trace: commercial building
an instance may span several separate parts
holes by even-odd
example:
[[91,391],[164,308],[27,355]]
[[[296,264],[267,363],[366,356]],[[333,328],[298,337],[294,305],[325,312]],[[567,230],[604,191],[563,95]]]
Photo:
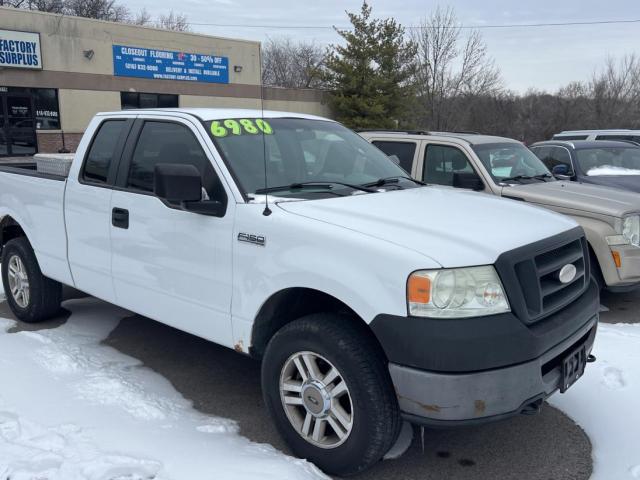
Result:
[[36,152],[56,152],[64,148],[73,151],[89,121],[96,112],[135,108],[172,107],[230,107],[286,110],[327,116],[329,111],[323,100],[324,95],[321,91],[263,88],[260,84],[260,42],[222,38],[190,33],[173,32],[151,28],[4,7],[0,7],[0,156],[30,155]]

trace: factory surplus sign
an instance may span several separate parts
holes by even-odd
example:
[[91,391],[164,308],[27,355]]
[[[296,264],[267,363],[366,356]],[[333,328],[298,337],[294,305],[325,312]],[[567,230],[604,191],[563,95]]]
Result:
[[36,69],[42,69],[42,58],[40,48],[40,37],[38,33],[34,33],[8,30],[0,30],[0,67],[13,68]]
[[129,46],[113,45],[113,63],[114,75],[154,79],[217,83],[229,83],[228,58],[206,54],[161,50]]

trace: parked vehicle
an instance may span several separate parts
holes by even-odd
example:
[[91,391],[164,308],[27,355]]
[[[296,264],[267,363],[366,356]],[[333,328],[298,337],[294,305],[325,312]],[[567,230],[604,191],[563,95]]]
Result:
[[278,429],[295,454],[312,461],[329,473],[344,475],[358,473],[375,463],[394,445],[403,419],[422,424],[444,426],[485,422],[539,409],[544,399],[556,391],[564,392],[583,374],[598,326],[599,292],[591,276],[585,232],[570,218],[520,203],[422,185],[362,138],[333,121],[301,114],[222,109],[129,110],[98,115],[90,122],[66,177],[41,173],[29,166],[0,168],[0,223],[3,279],[9,305],[18,318],[29,323],[44,320],[59,310],[62,283],[151,318],[260,359],[265,403]]
[[533,144],[530,148],[553,173],[557,177],[589,184],[594,184],[640,192],[640,147],[628,142],[612,141],[587,141],[583,140],[567,141],[552,140]]
[[390,151],[390,144],[404,143],[405,156],[400,158],[401,165],[410,165],[413,177],[429,183],[479,191],[536,205],[569,215],[585,229],[596,279],[601,286],[613,291],[627,290],[640,286],[640,198],[637,194],[616,189],[556,180],[546,166],[520,142],[503,137],[435,132],[422,134],[380,131],[376,132],[361,132],[362,136],[386,152],[392,151],[397,154],[397,147]]
[[640,144],[640,130],[618,129],[611,129],[609,130],[584,130],[564,131],[551,137],[554,140],[563,140],[567,141],[578,140],[620,140],[629,141]]

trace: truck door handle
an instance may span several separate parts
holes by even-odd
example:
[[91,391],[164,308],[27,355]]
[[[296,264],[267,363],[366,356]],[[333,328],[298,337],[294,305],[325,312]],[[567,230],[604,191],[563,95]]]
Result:
[[119,228],[128,229],[129,225],[129,211],[125,209],[117,208],[113,208],[112,213],[112,226]]

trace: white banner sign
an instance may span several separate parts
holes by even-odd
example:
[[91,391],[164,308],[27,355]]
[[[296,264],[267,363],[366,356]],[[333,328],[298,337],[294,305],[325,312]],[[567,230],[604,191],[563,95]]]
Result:
[[0,30],[0,67],[13,68],[42,69],[42,59],[40,47],[40,37],[38,33],[34,33],[5,30]]

